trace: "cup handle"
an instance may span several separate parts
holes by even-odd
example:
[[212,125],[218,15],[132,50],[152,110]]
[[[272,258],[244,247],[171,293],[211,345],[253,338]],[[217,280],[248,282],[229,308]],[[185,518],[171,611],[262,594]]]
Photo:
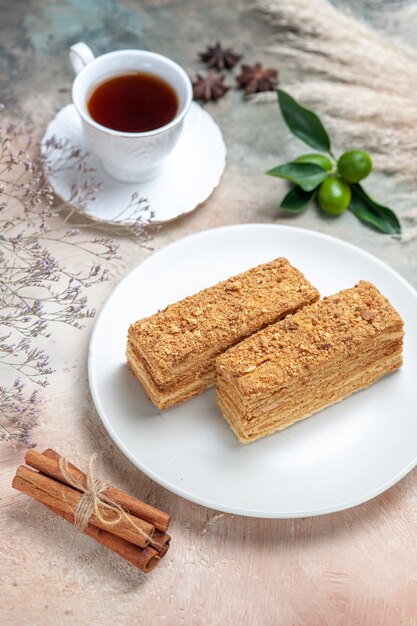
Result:
[[69,59],[73,70],[76,75],[88,64],[93,61],[95,57],[92,51],[87,44],[82,42],[78,42],[70,47],[69,52]]

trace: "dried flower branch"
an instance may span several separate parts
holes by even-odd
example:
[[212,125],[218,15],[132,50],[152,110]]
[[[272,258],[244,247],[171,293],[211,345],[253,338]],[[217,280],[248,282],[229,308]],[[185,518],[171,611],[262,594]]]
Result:
[[[0,368],[11,381],[9,385],[0,387],[0,441],[31,445],[30,435],[38,419],[40,397],[36,390],[25,391],[25,385],[45,386],[52,371],[49,355],[36,344],[36,338],[49,336],[50,324],[59,322],[81,329],[84,321],[95,315],[95,308],[89,308],[85,290],[108,279],[108,269],[100,264],[117,258],[118,244],[106,235],[88,235],[93,227],[96,233],[104,226],[90,221],[74,224],[76,212],[72,204],[82,209],[94,199],[99,188],[92,169],[88,167],[86,155],[66,143],[53,138],[47,141],[41,156],[27,121],[21,125],[8,123],[0,124]],[[115,235],[129,235],[143,246],[150,238],[152,213],[146,201],[134,193],[128,206],[123,210],[113,224]],[[51,175],[48,159],[50,151],[59,151],[60,159],[59,168],[69,168],[77,174],[69,203],[58,201],[48,181]],[[75,248],[86,258],[92,256],[93,262],[87,270],[75,271],[62,263],[54,254],[55,249],[64,245]]]
[[0,385],[0,441],[10,442],[14,444],[17,442],[22,443],[28,447],[32,447],[35,445],[31,438],[32,431],[38,420],[39,416],[39,395],[36,391],[32,391],[29,395],[24,395],[24,386],[19,379],[16,379],[12,385],[8,389]]

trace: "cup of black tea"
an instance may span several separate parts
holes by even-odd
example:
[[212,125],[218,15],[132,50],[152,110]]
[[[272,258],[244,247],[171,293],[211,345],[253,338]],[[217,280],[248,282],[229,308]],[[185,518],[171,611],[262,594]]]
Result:
[[125,182],[138,182],[151,179],[158,174],[163,163],[176,144],[182,131],[184,121],[192,101],[192,85],[185,71],[173,61],[159,54],[141,50],[122,50],[108,53],[95,58],[90,48],[80,41],[70,48],[70,60],[76,76],[72,89],[72,100],[80,116],[88,147],[99,159],[104,169],[110,176]]

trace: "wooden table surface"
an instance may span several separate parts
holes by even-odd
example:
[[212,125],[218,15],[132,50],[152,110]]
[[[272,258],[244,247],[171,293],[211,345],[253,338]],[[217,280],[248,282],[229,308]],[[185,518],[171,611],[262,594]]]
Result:
[[[0,447],[0,623],[15,626],[142,624],[201,626],[228,625],[268,626],[417,625],[417,474],[415,470],[389,491],[370,502],[350,510],[321,517],[292,520],[261,520],[223,514],[188,502],[163,489],[142,474],[117,449],[102,427],[89,396],[86,360],[92,322],[82,331],[55,326],[48,347],[56,372],[46,390],[42,421],[34,435],[40,450],[49,445],[67,454],[101,452],[100,467],[104,479],[172,513],[172,548],[159,568],[147,577],[52,515],[38,504],[10,489],[14,468],[23,460],[24,450]],[[272,30],[247,0],[195,2],[189,0],[100,1],[71,0],[9,3],[0,1],[2,35],[1,94],[9,118],[31,112],[40,132],[55,113],[69,101],[72,77],[67,60],[68,45],[84,39],[97,54],[117,48],[144,47],[172,56],[192,74],[200,68],[196,52],[218,38],[244,52],[246,60],[277,64],[264,49]],[[187,234],[220,225],[252,222],[287,223],[328,233],[360,246],[386,261],[417,287],[417,243],[402,244],[383,238],[358,223],[350,214],[332,222],[312,210],[289,221],[276,211],[284,185],[263,175],[264,170],[294,153],[295,148],[278,115],[276,104],[254,105],[243,101],[240,92],[233,91],[220,103],[206,107],[222,127],[228,149],[228,165],[220,185],[211,198],[192,215],[162,228],[151,243],[155,250]],[[98,308],[124,274],[150,252],[129,241],[120,240],[122,259],[111,264],[111,280],[89,292],[89,304]],[[395,183],[375,174],[374,184],[382,187],[387,198],[396,195]],[[282,85],[293,76],[291,67],[280,64]],[[411,31],[410,22],[402,25],[407,38]],[[75,254],[66,263],[82,262]],[[402,36],[401,23],[397,21],[398,31],[393,34]]]

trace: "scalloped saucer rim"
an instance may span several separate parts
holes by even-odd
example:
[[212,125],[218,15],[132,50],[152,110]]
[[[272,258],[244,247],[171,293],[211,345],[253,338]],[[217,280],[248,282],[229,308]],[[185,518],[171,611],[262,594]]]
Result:
[[71,187],[76,181],[77,174],[74,167],[56,169],[61,156],[58,150],[49,151],[48,162],[50,172],[49,180],[56,194],[80,213],[94,221],[109,223],[113,222],[118,225],[134,223],[138,216],[137,209],[120,218],[134,195],[146,199],[153,214],[152,223],[166,223],[176,220],[193,211],[206,201],[219,184],[226,165],[226,148],[220,128],[209,113],[194,101],[184,123],[183,132],[171,154],[167,158],[161,172],[152,180],[140,183],[125,183],[116,180],[106,173],[96,157],[88,152],[82,131],[81,122],[73,104],[65,105],[49,123],[41,142],[41,150],[45,155],[45,146],[52,137],[68,142],[75,148],[87,153],[86,160],[88,167],[94,169],[94,177],[101,186],[96,193],[95,199],[87,200],[84,206],[77,206],[77,202],[71,201]]

